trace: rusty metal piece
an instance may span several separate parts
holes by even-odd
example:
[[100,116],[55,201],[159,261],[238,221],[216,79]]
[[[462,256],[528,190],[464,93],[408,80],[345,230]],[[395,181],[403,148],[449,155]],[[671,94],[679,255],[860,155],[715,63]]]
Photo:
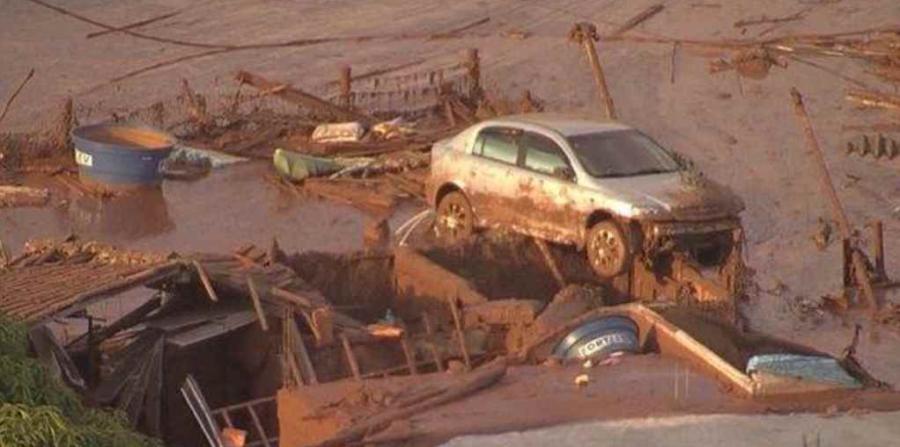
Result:
[[[811,122],[803,104],[803,99],[800,93],[796,88],[791,88],[794,109],[804,134],[807,144],[811,151],[819,174],[821,188],[830,201],[833,213],[843,239],[853,241],[855,236],[849,221],[838,197],[822,151],[816,139]],[[878,311],[879,303],[868,275],[866,263],[861,252],[854,246],[850,254],[852,269],[855,280],[873,315]]]
[[606,83],[605,76],[596,51],[595,42],[599,41],[599,35],[594,24],[584,22],[580,22],[575,24],[569,35],[569,40],[582,45],[592,69],[598,91],[598,96],[605,109],[605,116],[609,119],[617,119],[615,108]]

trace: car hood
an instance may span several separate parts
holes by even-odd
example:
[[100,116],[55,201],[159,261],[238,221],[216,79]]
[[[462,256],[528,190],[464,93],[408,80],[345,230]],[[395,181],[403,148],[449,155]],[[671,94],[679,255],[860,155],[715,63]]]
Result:
[[651,210],[645,216],[657,220],[673,219],[678,220],[704,220],[734,216],[744,209],[744,202],[727,187],[706,178],[698,180],[688,179],[686,174],[678,172],[616,178],[591,178],[590,183],[612,198],[626,202],[641,210]]

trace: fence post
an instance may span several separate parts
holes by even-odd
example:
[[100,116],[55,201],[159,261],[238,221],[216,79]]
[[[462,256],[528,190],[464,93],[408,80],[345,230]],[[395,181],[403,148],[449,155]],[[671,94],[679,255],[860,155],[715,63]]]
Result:
[[352,106],[351,93],[352,95],[352,81],[351,68],[348,64],[347,66],[342,66],[340,70],[340,99],[342,107],[349,108]]
[[480,72],[480,59],[478,49],[474,48],[469,48],[466,52],[466,60],[465,64],[468,69],[469,85],[469,90],[468,95],[470,100],[475,100],[479,98],[481,93]]

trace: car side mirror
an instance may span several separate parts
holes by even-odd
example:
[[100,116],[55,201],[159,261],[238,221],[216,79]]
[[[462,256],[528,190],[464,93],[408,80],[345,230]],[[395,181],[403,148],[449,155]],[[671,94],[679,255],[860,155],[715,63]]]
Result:
[[553,172],[553,176],[561,179],[570,181],[574,180],[575,176],[575,171],[570,167],[566,166],[564,167],[560,167],[554,168]]

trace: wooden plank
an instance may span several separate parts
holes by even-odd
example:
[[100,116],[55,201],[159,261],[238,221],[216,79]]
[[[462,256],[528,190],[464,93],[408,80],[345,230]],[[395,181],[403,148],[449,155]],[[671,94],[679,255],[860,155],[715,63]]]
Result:
[[255,282],[249,274],[246,278],[247,286],[250,292],[250,296],[261,327],[263,331],[268,331],[269,326],[267,320]]
[[471,369],[471,363],[469,354],[467,348],[464,334],[458,309],[457,309],[455,300],[448,302],[454,322],[455,330],[461,352],[463,356],[464,362],[467,369]]
[[422,320],[427,336],[429,349],[432,355],[437,371],[441,372],[444,370],[443,366],[443,362],[440,354],[434,341],[434,328],[428,313],[423,313]]
[[359,366],[357,360],[353,351],[349,340],[343,333],[340,337],[342,342],[343,347],[347,360],[348,364],[350,367],[352,375],[356,381],[361,381],[361,375]]
[[207,294],[211,301],[218,302],[219,300],[208,275],[206,271],[201,264],[201,263],[194,259],[191,263],[198,275],[200,279],[202,284],[206,290]]
[[405,332],[400,338],[400,342],[409,371],[410,375],[417,375],[418,373],[416,366],[414,353],[410,345],[407,337]]
[[291,331],[292,342],[295,353],[300,358],[300,365],[309,384],[315,385],[319,383],[317,376],[304,341],[300,332],[296,325],[295,321],[291,320],[288,324]]

